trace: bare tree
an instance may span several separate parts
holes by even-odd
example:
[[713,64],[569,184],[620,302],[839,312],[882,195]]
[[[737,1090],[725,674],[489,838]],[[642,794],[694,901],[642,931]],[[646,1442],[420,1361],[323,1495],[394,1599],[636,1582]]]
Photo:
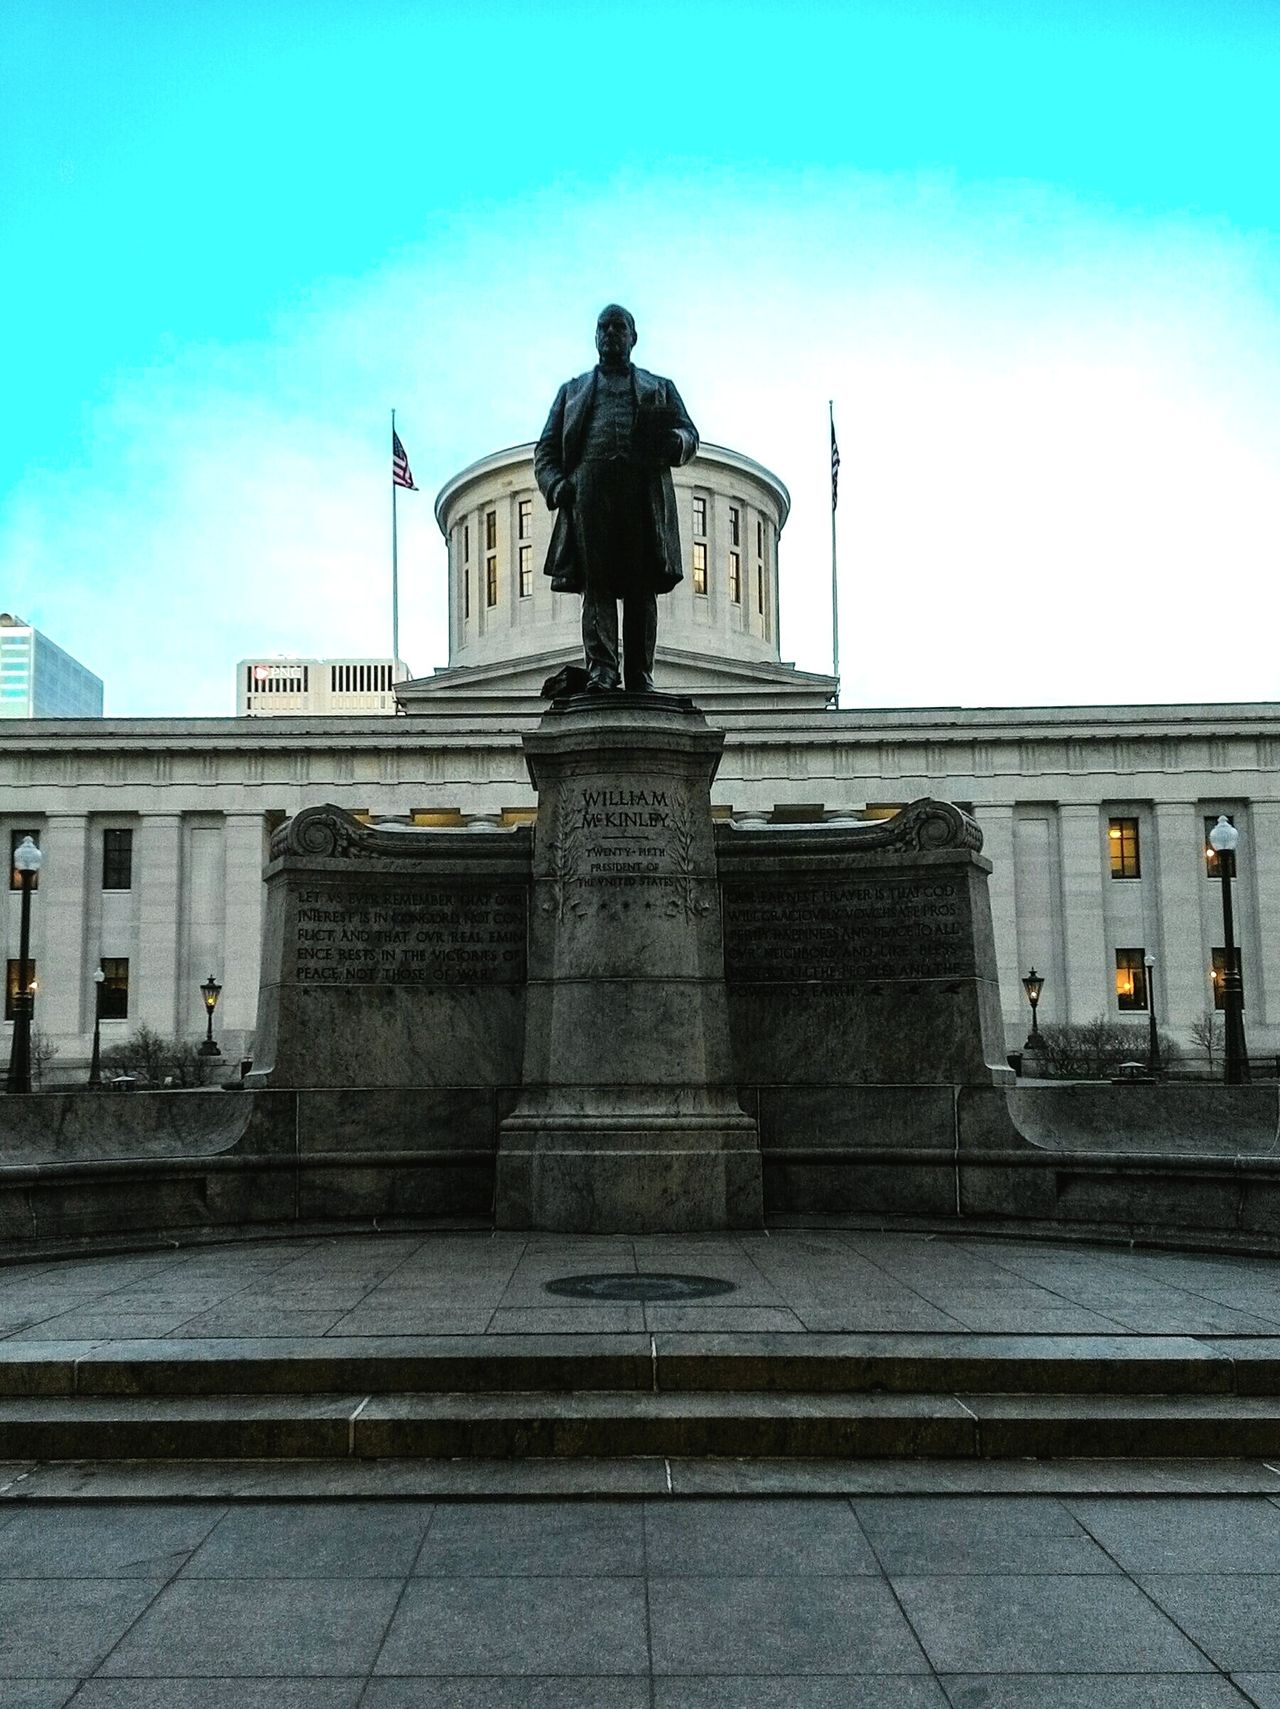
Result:
[[50,1064],[60,1053],[60,1048],[45,1031],[39,1028],[33,1028],[30,1034],[30,1062],[33,1081],[36,1086],[42,1086],[46,1070]]
[[1209,1075],[1214,1073],[1215,1058],[1221,1054],[1224,1043],[1224,1016],[1214,1009],[1206,1009],[1188,1029],[1191,1040],[1207,1054]]

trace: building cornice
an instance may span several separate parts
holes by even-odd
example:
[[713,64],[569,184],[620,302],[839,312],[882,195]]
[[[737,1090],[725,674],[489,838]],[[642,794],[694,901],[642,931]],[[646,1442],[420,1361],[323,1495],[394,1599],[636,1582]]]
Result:
[[[472,463],[449,479],[438,492],[434,507],[435,518],[442,533],[447,533],[444,517],[457,495],[472,483],[521,464],[531,463],[535,449],[535,442],[527,442],[493,452]],[[785,527],[791,504],[789,490],[776,474],[750,457],[729,448],[705,442],[700,445],[697,457],[718,464],[758,481],[770,491],[777,502],[779,533]]]

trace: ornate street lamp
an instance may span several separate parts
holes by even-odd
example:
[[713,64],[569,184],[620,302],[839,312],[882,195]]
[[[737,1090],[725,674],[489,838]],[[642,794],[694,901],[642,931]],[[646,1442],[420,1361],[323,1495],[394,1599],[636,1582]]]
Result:
[[214,1014],[222,988],[211,973],[206,982],[200,987],[207,1014],[207,1029],[206,1038],[200,1048],[200,1055],[205,1056],[220,1056],[221,1052],[212,1035],[212,1030]]
[[1243,1023],[1243,995],[1241,974],[1235,944],[1231,881],[1240,834],[1224,814],[1220,816],[1209,834],[1209,842],[1216,855],[1222,890],[1224,949],[1224,966],[1221,985],[1224,1009],[1224,1081],[1228,1084],[1239,1084],[1249,1081],[1249,1068]]
[[32,1092],[30,1042],[34,995],[30,977],[30,914],[32,889],[43,860],[41,851],[28,834],[14,851],[13,866],[18,873],[21,892],[20,936],[16,989],[14,995],[14,1025],[7,1079],[7,1092],[28,1094]]
[[1044,985],[1044,978],[1032,967],[1022,982],[1031,1010],[1031,1029],[1023,1049],[1038,1051],[1042,1050],[1043,1044],[1038,1028],[1038,1005]]
[[1146,994],[1147,1000],[1149,1036],[1148,1071],[1153,1077],[1162,1073],[1162,1062],[1158,1034],[1154,980],[1155,957],[1148,952],[1144,957]]
[[106,976],[103,969],[100,965],[93,974],[95,993],[95,1013],[92,1051],[88,1082],[89,1087],[97,1089],[101,1086],[100,1049],[100,1030],[102,999],[102,993]]

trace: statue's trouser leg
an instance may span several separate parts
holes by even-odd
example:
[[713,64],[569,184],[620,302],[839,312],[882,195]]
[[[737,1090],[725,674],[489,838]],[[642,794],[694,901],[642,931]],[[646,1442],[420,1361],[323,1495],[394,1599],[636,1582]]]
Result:
[[616,596],[588,586],[583,595],[582,634],[589,684],[602,688],[617,688],[619,681],[618,652],[618,621]]
[[625,686],[629,692],[648,692],[654,688],[652,673],[656,644],[657,622],[657,599],[653,592],[626,595],[623,600],[623,653]]

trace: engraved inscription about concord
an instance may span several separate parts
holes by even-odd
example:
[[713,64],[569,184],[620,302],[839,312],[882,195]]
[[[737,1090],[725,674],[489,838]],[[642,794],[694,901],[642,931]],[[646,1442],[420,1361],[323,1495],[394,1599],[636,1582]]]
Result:
[[798,883],[726,885],[724,895],[726,972],[730,978],[781,981],[830,981],[974,977],[976,969],[967,887],[963,879],[938,874],[919,878],[847,879]]
[[298,984],[323,985],[521,982],[526,976],[526,903],[524,891],[512,887],[395,889],[375,886],[344,885],[340,887],[310,886],[298,892],[295,911],[294,976]]

